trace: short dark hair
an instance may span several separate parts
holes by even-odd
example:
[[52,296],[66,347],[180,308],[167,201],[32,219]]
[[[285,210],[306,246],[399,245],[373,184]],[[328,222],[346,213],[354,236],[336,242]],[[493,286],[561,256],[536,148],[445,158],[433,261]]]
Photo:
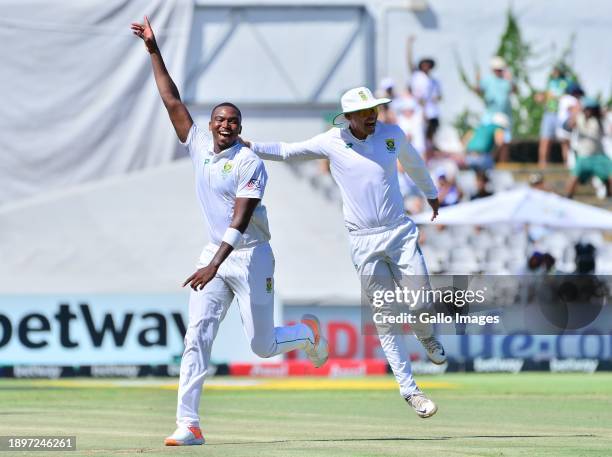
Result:
[[236,110],[240,119],[241,122],[242,118],[242,114],[239,108],[234,104],[230,102],[222,102],[213,107],[211,111],[211,119],[212,121],[213,114],[217,109],[225,106],[230,107]]
[[420,60],[418,64],[418,69],[421,70],[423,65],[428,64],[432,70],[435,66],[435,61],[431,58],[424,58]]

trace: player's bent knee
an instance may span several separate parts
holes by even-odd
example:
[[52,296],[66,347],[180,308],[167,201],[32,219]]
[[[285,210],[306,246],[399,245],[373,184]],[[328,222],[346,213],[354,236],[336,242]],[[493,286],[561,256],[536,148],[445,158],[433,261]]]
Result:
[[272,357],[275,353],[275,341],[264,340],[252,339],[250,344],[253,352],[259,357],[263,358],[267,358]]

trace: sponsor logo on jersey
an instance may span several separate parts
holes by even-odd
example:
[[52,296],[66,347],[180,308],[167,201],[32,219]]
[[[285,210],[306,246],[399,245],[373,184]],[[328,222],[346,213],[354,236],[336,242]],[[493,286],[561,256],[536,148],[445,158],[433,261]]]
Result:
[[223,167],[222,172],[224,174],[229,174],[233,168],[233,162],[231,161],[227,161]]
[[205,159],[204,164],[205,165],[209,164],[210,160],[211,159]]
[[395,140],[392,138],[385,140],[387,150],[389,151],[387,152],[394,152],[396,151]]
[[350,143],[346,143],[345,146],[347,148],[351,148],[352,150],[353,146],[353,143],[349,142]]
[[246,187],[249,189],[261,189],[261,181],[257,179],[253,178],[248,182]]
[[266,277],[266,292],[268,293],[272,293],[273,289],[273,281],[272,277],[268,277],[267,279]]

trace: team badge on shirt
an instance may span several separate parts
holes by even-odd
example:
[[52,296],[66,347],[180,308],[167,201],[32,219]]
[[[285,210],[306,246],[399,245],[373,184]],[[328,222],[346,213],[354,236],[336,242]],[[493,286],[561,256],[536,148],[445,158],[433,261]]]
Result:
[[350,143],[346,143],[345,146],[347,148],[353,148],[353,143],[349,142]]
[[396,151],[395,140],[392,138],[385,140],[387,150],[389,151],[387,152],[394,152]]
[[266,277],[266,292],[268,293],[272,293],[273,289],[273,281],[272,277],[268,277],[267,279]]
[[223,167],[222,172],[223,174],[227,174],[230,173],[233,167],[233,162],[231,161],[227,161]]

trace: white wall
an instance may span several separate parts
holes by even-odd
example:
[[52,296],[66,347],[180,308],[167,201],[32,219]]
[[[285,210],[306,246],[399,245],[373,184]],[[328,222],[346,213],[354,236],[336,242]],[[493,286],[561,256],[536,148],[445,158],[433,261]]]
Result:
[[[333,89],[339,94],[343,81],[346,85],[369,84],[385,76],[392,76],[400,85],[406,82],[405,41],[410,34],[416,35],[415,58],[431,56],[437,60],[436,75],[443,85],[442,121],[450,123],[466,106],[476,111],[481,110],[481,101],[463,86],[459,78],[455,56],[458,55],[469,72],[476,63],[486,72],[489,59],[497,49],[505,24],[509,2],[484,0],[375,1],[349,2],[343,0],[329,1],[304,0],[295,2],[274,0],[257,1],[245,0],[235,1],[227,0],[217,4],[232,6],[273,5],[277,8],[287,7],[287,11],[303,5],[364,5],[374,23],[372,42],[358,43],[355,49],[363,55],[370,45],[374,54],[375,72],[371,79],[363,69],[364,58],[356,55],[341,70],[343,74]],[[612,2],[604,0],[567,1],[553,0],[514,0],[512,4],[525,38],[532,43],[536,52],[556,49],[555,56],[567,45],[571,33],[576,33],[574,62],[588,94],[603,93],[606,98],[610,96],[612,77]],[[320,101],[328,105],[324,108],[312,107],[299,111],[268,107],[251,107],[247,104],[245,110],[245,130],[251,138],[258,140],[272,139],[292,141],[316,134],[325,128],[323,121],[324,113],[334,109],[333,95],[329,91]],[[282,64],[298,88],[312,87],[313,73],[323,72],[324,66],[312,51],[320,49],[322,55],[335,43],[328,40],[330,22],[322,21],[320,33],[311,31],[309,39],[304,39],[303,24],[285,24],[281,28],[284,32],[281,38],[274,36],[270,42],[292,52],[283,52]],[[533,71],[533,82],[540,86],[545,84],[551,61],[546,59],[533,61],[539,69]],[[222,85],[206,89],[230,96],[232,92]],[[276,72],[264,66],[257,73],[276,78]],[[248,87],[253,76],[250,68],[244,76]],[[338,10],[331,9],[330,21],[338,20]],[[205,104],[198,109],[204,117],[211,104]],[[271,20],[278,21],[283,15],[276,9]],[[278,101],[291,102],[291,97],[279,94]],[[253,101],[251,96],[236,99],[236,103]],[[306,100],[294,96],[294,103],[301,106]],[[344,36],[340,30],[347,23],[338,23],[338,37]],[[264,13],[258,19],[267,20]],[[355,68],[352,75],[346,69]]]

